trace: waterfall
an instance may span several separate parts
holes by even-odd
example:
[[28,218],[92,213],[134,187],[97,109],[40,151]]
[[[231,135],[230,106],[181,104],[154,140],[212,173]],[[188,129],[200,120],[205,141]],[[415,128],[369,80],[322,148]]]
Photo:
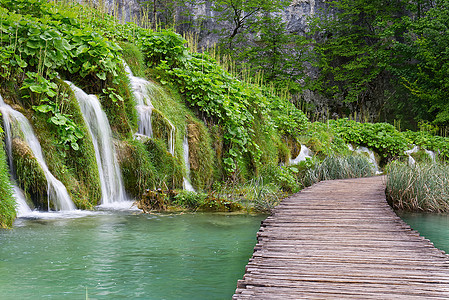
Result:
[[132,72],[128,65],[124,62],[125,71],[128,75],[132,88],[133,94],[137,102],[136,105],[136,109],[139,115],[138,126],[138,134],[145,135],[149,137],[153,137],[152,125],[151,120],[151,116],[153,108],[150,97],[148,93],[148,88],[149,82],[145,79],[133,76]]
[[[9,162],[12,170],[12,142],[11,121],[17,122],[18,127],[22,133],[23,137],[43,171],[47,182],[47,186],[48,202],[53,204],[55,209],[65,211],[75,210],[76,208],[71,199],[64,185],[57,179],[53,175],[49,170],[42,152],[41,146],[28,120],[25,116],[5,103],[0,95],[0,111],[3,116],[4,127],[6,134],[6,142]],[[20,198],[20,193],[16,193],[16,199],[20,199],[18,201],[24,200]],[[13,170],[11,174],[15,174]],[[48,208],[50,210],[50,204]]]
[[383,172],[379,171],[379,167],[375,158],[374,153],[374,152],[366,147],[358,147],[355,151],[358,153],[364,153],[368,154],[368,157],[371,164],[376,175],[380,174]]
[[301,149],[299,154],[298,155],[295,159],[290,159],[290,164],[298,164],[302,161],[304,161],[308,158],[312,158],[313,153],[312,152],[311,150],[304,145],[301,145]]
[[102,193],[101,203],[106,205],[127,200],[125,195],[121,172],[117,161],[115,149],[112,138],[112,132],[106,115],[102,109],[98,98],[94,95],[88,95],[70,82],[66,81],[73,91],[79,103],[83,117],[86,123],[93,141],[100,180]]
[[184,135],[183,146],[183,154],[186,171],[186,175],[183,179],[183,188],[188,191],[192,191],[194,192],[195,190],[191,184],[190,181],[190,171],[189,152],[189,148],[187,134],[185,137]]
[[[124,62],[125,71],[127,74],[131,84],[134,96],[137,102],[136,109],[139,115],[138,126],[138,130],[137,134],[145,135],[151,138],[153,137],[152,125],[151,120],[152,111],[154,108],[151,101],[152,98],[157,96],[156,92],[160,94],[159,96],[166,96],[166,94],[157,87],[154,83],[150,82],[145,79],[133,76],[133,74],[129,66]],[[176,128],[166,117],[165,119],[171,128],[170,129],[168,144],[168,150],[171,155],[175,156],[175,132]],[[149,90],[153,91],[150,95]]]
[[31,213],[32,211],[30,207],[28,205],[26,201],[26,198],[22,190],[22,189],[15,184],[13,184],[13,194],[16,200],[17,207],[16,205],[16,207],[17,217],[21,217]]
[[404,152],[408,157],[408,163],[411,167],[415,166],[416,162],[416,160],[410,155],[419,151],[419,147],[418,146],[414,146],[411,150],[404,151]]
[[431,161],[434,162],[436,161],[436,156],[435,152],[428,150],[425,149],[426,154],[430,157]]

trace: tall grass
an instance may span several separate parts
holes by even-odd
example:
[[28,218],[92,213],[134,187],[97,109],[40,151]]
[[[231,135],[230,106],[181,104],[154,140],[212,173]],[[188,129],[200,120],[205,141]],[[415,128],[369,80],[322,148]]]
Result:
[[395,161],[389,165],[388,170],[386,184],[386,194],[393,208],[403,210],[437,212],[449,212],[449,165],[436,162],[422,162],[413,166],[403,163]]
[[366,177],[375,175],[374,168],[368,158],[362,155],[348,155],[346,156],[328,156],[319,164],[318,164],[313,168],[307,171],[304,177],[304,185],[309,186],[317,182],[324,180],[355,178]]

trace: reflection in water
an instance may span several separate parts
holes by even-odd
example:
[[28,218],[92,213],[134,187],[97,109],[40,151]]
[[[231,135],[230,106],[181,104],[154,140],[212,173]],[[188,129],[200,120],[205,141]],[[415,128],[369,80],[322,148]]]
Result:
[[1,294],[6,299],[33,299],[37,298],[62,299],[85,299],[86,289],[90,299],[230,299],[236,287],[236,282],[244,275],[244,267],[251,255],[256,241],[256,233],[264,216],[206,214],[158,215],[139,215],[121,212],[98,212],[78,218],[19,219],[14,229],[0,231],[0,283]]

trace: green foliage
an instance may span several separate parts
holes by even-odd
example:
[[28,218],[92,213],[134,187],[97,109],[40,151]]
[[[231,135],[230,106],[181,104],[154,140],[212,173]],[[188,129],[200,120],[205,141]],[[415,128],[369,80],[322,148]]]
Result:
[[[304,115],[292,106],[287,105],[288,101],[271,96],[276,99],[270,108],[271,103],[258,86],[242,83],[218,65],[216,61],[206,54],[188,53],[183,45],[185,41],[180,37],[168,32],[157,33],[155,39],[160,40],[160,44],[145,42],[140,43],[150,67],[154,67],[162,84],[176,88],[191,108],[195,110],[199,116],[204,117],[214,124],[222,124],[224,131],[223,135],[225,152],[223,158],[224,167],[228,174],[236,172],[239,167],[245,166],[248,155],[253,166],[257,169],[262,153],[261,148],[254,139],[254,120],[255,116],[264,120],[264,126],[271,127],[273,122],[271,114],[286,133],[291,134],[297,133],[298,124],[303,125],[306,119]],[[177,37],[178,41],[172,41]]]
[[[6,154],[3,146],[3,142],[1,140],[0,145],[0,228],[9,228],[11,227],[16,216],[16,203],[13,194],[11,185],[9,172],[7,164]],[[0,135],[3,136],[3,132],[0,127]]]
[[352,143],[358,145],[366,146],[371,149],[372,149],[384,159],[390,159],[402,155],[407,148],[409,143],[398,130],[397,131],[393,125],[386,123],[361,123],[346,119],[340,119],[335,121],[329,121],[330,125],[334,128],[335,132],[343,138],[346,143]]
[[416,132],[411,131],[407,131],[402,134],[406,138],[413,144],[419,146],[424,149],[434,151],[439,153],[442,158],[449,159],[449,138],[445,137],[437,136],[430,134],[432,133],[422,131]]
[[300,137],[300,140],[308,147],[319,157],[323,158],[327,156],[347,154],[348,152],[347,143],[340,135],[335,132],[335,128],[328,123],[316,122],[308,123],[308,127],[303,136]]
[[398,42],[393,50],[398,53],[397,63],[393,69],[401,78],[401,82],[408,90],[412,96],[411,98],[413,105],[418,108],[419,117],[426,117],[438,124],[447,124],[449,121],[449,106],[447,102],[449,83],[447,77],[449,62],[446,54],[449,43],[449,14],[448,9],[449,5],[449,1],[445,0],[441,1],[437,1],[426,11],[420,10],[418,17],[405,19],[408,31],[404,36],[405,40],[402,44]]
[[185,208],[195,210],[207,204],[206,199],[208,195],[204,193],[199,193],[182,190],[175,196],[174,197],[174,201],[173,199],[172,204]]
[[395,161],[389,165],[387,169],[388,175],[386,179],[386,194],[392,206],[397,209],[416,211],[441,212],[445,212],[449,211],[449,186],[441,183],[448,182],[449,166],[446,164],[431,162],[416,164],[412,167],[406,164]]
[[139,38],[139,45],[146,59],[146,62],[150,68],[158,65],[163,62],[171,66],[178,66],[184,62],[188,54],[187,50],[184,45],[186,41],[177,34],[169,30],[164,30],[160,32],[149,32],[143,33]]
[[391,42],[384,32],[390,29],[392,22],[398,14],[400,14],[406,2],[400,1],[386,2],[378,0],[374,1],[360,0],[341,0],[329,2],[328,11],[318,14],[311,26],[311,34],[324,35],[315,43],[314,48],[318,56],[317,65],[320,69],[320,79],[314,82],[314,88],[329,97],[336,98],[349,102],[355,101],[364,103],[373,96],[374,87],[381,82],[385,67],[382,60],[386,53]]

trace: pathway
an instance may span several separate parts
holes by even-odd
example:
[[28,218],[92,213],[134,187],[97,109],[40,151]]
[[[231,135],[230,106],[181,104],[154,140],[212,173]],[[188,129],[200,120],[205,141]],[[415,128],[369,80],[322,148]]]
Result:
[[385,200],[383,177],[324,181],[306,189],[284,200],[262,224],[253,256],[247,266],[243,280],[239,280],[233,299],[449,299],[449,258],[397,217]]

